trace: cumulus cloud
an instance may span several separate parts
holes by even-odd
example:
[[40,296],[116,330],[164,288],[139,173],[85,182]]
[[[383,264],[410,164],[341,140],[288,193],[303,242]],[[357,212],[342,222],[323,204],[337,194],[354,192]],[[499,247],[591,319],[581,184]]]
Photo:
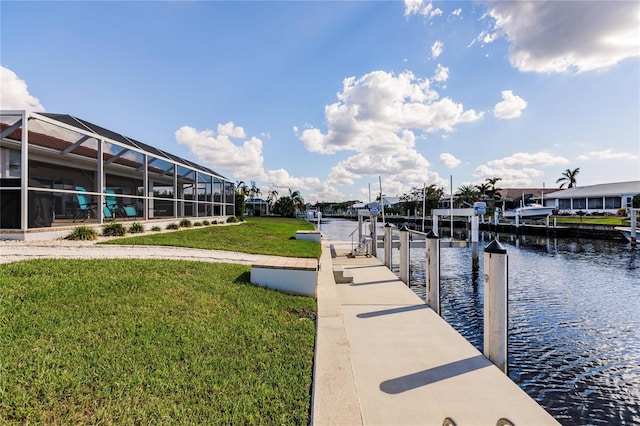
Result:
[[440,155],[440,163],[446,167],[449,168],[454,168],[461,164],[461,160],[457,159],[456,157],[449,153],[443,153],[441,154]]
[[531,153],[519,152],[503,158],[489,161],[485,164],[477,167],[474,172],[474,177],[484,180],[485,179],[497,176],[502,178],[501,183],[503,187],[529,185],[533,182],[533,178],[544,176],[544,172],[537,167],[549,167],[568,164],[571,162],[566,158],[551,154],[547,152],[541,152]]
[[477,38],[487,43],[492,41],[498,36],[506,38],[511,44],[509,58],[512,65],[523,72],[555,73],[573,70],[581,72],[603,69],[614,65],[625,59],[640,56],[640,2],[632,1],[580,1],[537,1],[492,1],[486,15],[492,19],[493,27],[490,31],[481,33]]
[[460,16],[462,13],[462,9],[460,8],[458,8],[454,10],[451,14],[453,16]]
[[473,175],[477,178],[483,181],[488,178],[492,178],[498,176],[502,178],[500,182],[502,187],[514,187],[531,185],[534,178],[540,177],[544,175],[544,172],[538,169],[527,167],[521,169],[505,167],[492,167],[488,165],[481,165],[476,168]]
[[521,116],[522,112],[527,107],[527,102],[519,96],[513,94],[511,90],[506,90],[501,93],[502,97],[502,101],[497,103],[494,108],[493,113],[496,118],[503,119],[512,119]]
[[490,161],[487,164],[492,167],[496,167],[500,168],[507,167],[517,167],[540,166],[552,166],[569,164],[569,160],[563,157],[551,154],[546,152],[528,153],[520,152],[504,158]]
[[[325,107],[327,128],[325,132],[310,126],[297,135],[308,151],[324,154],[332,154],[342,151],[354,151],[353,155],[337,163],[330,171],[327,182],[330,186],[343,186],[352,185],[362,178],[383,176],[385,181],[392,185],[402,186],[404,191],[413,186],[423,184],[426,180],[428,184],[447,184],[436,173],[429,170],[430,163],[416,148],[416,140],[425,138],[428,133],[451,132],[459,124],[480,119],[483,115],[472,110],[465,110],[463,105],[448,98],[440,98],[437,92],[431,88],[429,79],[417,78],[413,73],[406,71],[398,75],[382,71],[375,71],[358,78],[351,77],[344,80],[342,91],[337,94],[338,102]],[[440,73],[446,73],[444,67],[440,67]]]
[[406,71],[398,75],[382,71],[374,71],[359,78],[351,77],[344,80],[342,90],[338,95],[339,102],[326,106],[325,113],[328,129],[325,134],[316,128],[310,127],[303,131],[300,138],[308,151],[329,154],[345,150],[382,155],[396,153],[399,147],[412,147],[415,143],[415,131],[430,133],[440,131],[451,132],[457,124],[479,120],[483,116],[472,109],[464,110],[463,105],[448,98],[439,99],[438,93],[431,89],[429,80],[416,78],[411,72]]
[[228,122],[224,124],[218,124],[217,130],[220,135],[228,136],[232,138],[245,138],[246,136],[244,129],[241,127],[236,127],[233,122]]
[[232,173],[236,177],[242,179],[249,177],[255,177],[257,171],[263,170],[262,141],[254,137],[244,141],[241,145],[237,145],[232,142],[229,134],[239,135],[245,132],[240,128],[235,128],[232,123],[218,126],[218,135],[211,130],[198,130],[189,126],[183,126],[175,132],[176,141],[180,144],[188,146],[201,162],[214,169]]
[[629,153],[615,152],[611,149],[607,149],[602,151],[594,151],[584,154],[578,156],[578,159],[582,161],[591,160],[610,160],[614,159],[627,160],[638,160],[638,154]]
[[0,66],[0,108],[7,110],[15,110],[28,109],[34,111],[44,111],[45,109],[37,98],[31,95],[28,90],[28,86],[25,81],[21,79],[11,70],[3,66]]
[[445,67],[438,63],[436,71],[434,75],[433,80],[437,82],[443,82],[447,80],[448,79],[449,69],[448,67]]
[[443,13],[441,9],[437,8],[434,9],[432,2],[426,2],[426,3],[422,0],[405,0],[405,9],[404,16],[417,15],[427,16],[430,18],[441,15]]
[[438,58],[442,53],[444,48],[444,44],[441,40],[436,40],[432,46],[431,49],[431,54],[433,59]]

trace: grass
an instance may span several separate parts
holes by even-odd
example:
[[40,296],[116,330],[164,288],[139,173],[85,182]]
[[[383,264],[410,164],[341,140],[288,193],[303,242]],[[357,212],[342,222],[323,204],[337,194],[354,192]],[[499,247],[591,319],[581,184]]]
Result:
[[629,219],[625,217],[608,216],[604,217],[595,217],[583,216],[582,219],[577,216],[555,216],[557,224],[566,223],[572,223],[595,224],[599,224],[621,226],[628,223]]
[[314,230],[313,225],[305,220],[297,219],[265,217],[251,217],[246,222],[232,226],[217,226],[182,230],[175,232],[120,238],[103,242],[105,244],[128,244],[173,246],[233,251],[253,254],[276,255],[290,257],[319,258],[321,254],[321,246],[317,242],[302,240],[295,240],[296,230]]
[[0,424],[308,424],[314,343],[315,299],[287,295],[248,284],[249,266],[162,260],[61,260],[50,259],[0,264]]

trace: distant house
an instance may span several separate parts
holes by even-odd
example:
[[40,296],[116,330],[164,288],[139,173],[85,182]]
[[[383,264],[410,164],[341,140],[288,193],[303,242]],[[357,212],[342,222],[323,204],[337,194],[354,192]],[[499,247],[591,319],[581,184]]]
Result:
[[548,196],[545,195],[544,206],[553,206],[561,212],[574,213],[581,211],[589,213],[597,212],[610,213],[616,214],[620,208],[631,208],[633,197],[640,193],[640,181],[610,183],[578,187],[556,191]]
[[522,204],[529,204],[534,203],[543,204],[545,199],[547,199],[553,193],[561,190],[557,188],[506,188],[500,190],[500,202],[505,201],[505,208],[518,208]]
[[245,199],[245,214],[250,215],[256,216],[265,215],[269,214],[268,207],[268,203],[264,199],[255,197],[249,197]]

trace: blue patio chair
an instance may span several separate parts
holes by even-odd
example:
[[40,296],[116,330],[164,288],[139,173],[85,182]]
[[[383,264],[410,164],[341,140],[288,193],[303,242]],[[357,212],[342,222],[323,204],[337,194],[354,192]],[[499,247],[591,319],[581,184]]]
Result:
[[81,193],[86,191],[85,187],[79,186],[74,186],[75,190],[80,192],[75,194],[77,202],[77,205],[74,211],[74,215],[73,222],[75,223],[78,219],[82,219],[84,221],[91,217],[97,217],[95,209],[98,203],[90,202],[88,195]]
[[[105,218],[109,218],[114,219],[118,215],[129,218],[134,218],[138,216],[135,208],[131,205],[119,205],[113,190],[107,189],[105,192],[105,201],[105,207],[102,209],[105,213]],[[110,216],[108,217],[105,210],[109,210]]]

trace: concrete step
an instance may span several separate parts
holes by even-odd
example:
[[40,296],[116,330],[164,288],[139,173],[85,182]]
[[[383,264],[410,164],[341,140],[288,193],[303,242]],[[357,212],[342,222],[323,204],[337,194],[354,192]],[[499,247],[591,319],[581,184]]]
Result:
[[350,270],[344,270],[343,266],[335,265],[333,267],[333,271],[334,277],[336,284],[349,284],[353,282],[353,276]]

